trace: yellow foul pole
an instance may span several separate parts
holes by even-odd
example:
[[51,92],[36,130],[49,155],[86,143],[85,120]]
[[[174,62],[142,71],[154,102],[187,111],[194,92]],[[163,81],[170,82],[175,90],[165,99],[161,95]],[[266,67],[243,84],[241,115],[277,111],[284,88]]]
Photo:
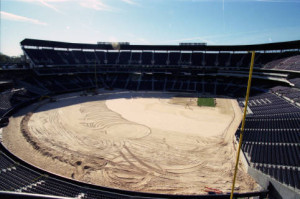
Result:
[[255,55],[255,51],[252,51],[252,54],[250,67],[248,83],[247,87],[247,91],[246,95],[244,111],[242,123],[239,140],[239,144],[237,154],[236,162],[235,167],[233,180],[231,192],[230,199],[233,199],[233,195],[234,191],[236,178],[238,167],[240,153],[242,142],[244,130],[246,114],[247,110],[249,96],[250,92],[252,76],[254,61]]

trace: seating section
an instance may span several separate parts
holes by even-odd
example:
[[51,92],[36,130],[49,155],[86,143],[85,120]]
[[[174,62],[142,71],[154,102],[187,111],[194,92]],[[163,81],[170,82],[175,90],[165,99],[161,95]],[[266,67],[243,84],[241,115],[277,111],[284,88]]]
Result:
[[[119,51],[96,51],[74,50],[64,50],[42,49],[25,48],[24,50],[33,63],[37,65],[44,65],[73,66],[84,65],[88,66],[92,64],[109,65],[114,65],[118,64],[125,65],[149,65],[172,66],[196,66],[219,67],[226,67],[249,68],[251,57],[251,53],[213,53],[207,52],[203,53],[197,52],[165,52]],[[300,70],[299,52],[285,52],[281,53],[257,53],[255,63],[256,68],[264,66],[265,69],[271,69]],[[299,55],[291,58],[285,58],[294,55]],[[272,61],[277,58],[282,58],[278,61]]]
[[299,112],[299,108],[287,102],[283,99],[275,95],[270,93],[266,93],[258,96],[252,97],[249,100],[249,107],[254,114],[255,115],[259,117],[263,115],[267,115],[270,116],[278,114],[292,113],[296,113]]
[[131,52],[125,51],[123,52],[121,52],[119,58],[118,63],[124,65],[128,65],[129,63],[129,61],[131,56]]
[[[265,93],[250,97],[249,102],[249,107],[253,114],[248,114],[246,119],[242,149],[247,159],[252,167],[261,171],[265,174],[294,189],[300,189],[300,173],[298,169],[300,166],[300,109],[294,105],[273,93]],[[236,134],[237,139],[239,139],[240,129],[239,129]],[[278,87],[273,89],[273,91],[279,89]],[[240,104],[242,105],[242,100],[240,100]]]
[[[300,55],[295,55],[297,56],[292,56],[287,58],[283,58],[274,60],[274,58],[269,60],[271,61],[263,67],[266,69],[286,70],[290,70],[299,71],[300,69]],[[273,60],[275,61],[272,61]]]
[[[181,76],[160,75],[144,74],[140,75],[128,74],[118,74],[114,75],[112,74],[105,77],[111,81],[104,82],[109,88],[113,88],[135,90],[149,90],[170,91],[187,92],[185,91],[194,92],[205,93],[214,95],[227,96],[242,96],[246,93],[245,81],[237,79],[231,79],[230,81],[222,79],[210,78],[197,78],[183,75]],[[253,93],[260,92],[253,88]]]
[[[57,51],[49,49],[45,49],[41,50],[41,54],[42,52],[48,60],[48,65],[47,63],[48,67],[50,65],[59,65],[68,64],[67,60],[61,57],[61,55],[59,55],[59,51]],[[25,52],[27,52],[26,49]]]
[[106,54],[108,63],[113,65],[117,64],[117,61],[119,56],[119,52],[111,52]]
[[64,197],[81,198],[90,199],[99,198],[103,199],[122,198],[130,198],[123,195],[111,192],[105,192],[95,189],[78,185],[54,178],[33,170],[18,163],[13,160],[0,150],[0,190],[5,191],[11,191],[27,193],[34,193],[46,195],[60,196]]
[[192,56],[192,53],[181,53],[181,55],[179,65],[191,65],[192,63],[192,58],[191,60]]
[[10,100],[13,94],[13,92],[3,92],[5,93],[1,93],[0,96],[0,113],[1,117],[3,115],[13,107],[12,102],[11,104]]
[[149,51],[150,52],[142,52],[142,65],[152,65],[153,61],[153,52]]
[[300,78],[293,78],[288,80],[296,86],[294,87],[300,88]]
[[278,95],[282,96],[286,99],[290,100],[291,102],[295,102],[300,104],[300,93],[298,88],[285,87],[281,86],[277,86],[272,89],[272,92],[276,93]]
[[25,102],[29,101],[34,98],[37,97],[36,95],[30,92],[23,88],[19,89],[14,89],[0,93],[0,118],[3,117],[10,111],[17,106]]
[[140,52],[131,52],[131,57],[129,63],[130,64],[141,64],[142,62],[141,58],[142,60],[142,53]]
[[168,65],[178,65],[180,62],[180,52],[172,52],[170,53],[169,54],[169,61]]
[[[50,60],[48,57],[49,56],[42,51],[43,50],[35,49],[26,49],[26,54],[31,58],[33,62],[39,65],[49,64]],[[58,61],[57,63],[59,63]],[[51,58],[51,55],[50,56]]]

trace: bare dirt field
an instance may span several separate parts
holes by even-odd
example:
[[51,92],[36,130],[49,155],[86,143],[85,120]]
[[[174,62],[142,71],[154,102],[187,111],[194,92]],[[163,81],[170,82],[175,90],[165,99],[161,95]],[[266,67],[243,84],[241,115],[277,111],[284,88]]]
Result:
[[[45,101],[31,105],[10,118],[9,126],[3,129],[3,143],[13,153],[31,164],[62,176],[89,183],[121,189],[146,192],[177,194],[205,194],[205,186],[218,189],[226,193],[230,192],[236,154],[234,139],[234,134],[241,120],[241,111],[235,99],[216,99],[216,107],[200,107],[196,105],[197,100],[196,96],[170,93],[128,92],[103,93],[96,96],[79,96],[79,93],[59,96],[57,102],[51,102]],[[258,186],[252,178],[245,172],[241,163],[240,164],[235,191],[242,192],[258,190]]]

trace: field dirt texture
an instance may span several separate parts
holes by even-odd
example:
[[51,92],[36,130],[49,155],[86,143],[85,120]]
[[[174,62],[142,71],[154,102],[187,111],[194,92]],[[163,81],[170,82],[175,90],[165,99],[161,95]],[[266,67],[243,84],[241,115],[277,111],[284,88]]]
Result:
[[[3,143],[12,152],[24,160],[38,167],[63,176],[88,183],[115,188],[135,191],[171,194],[206,194],[205,187],[218,189],[226,193],[230,193],[236,155],[236,144],[233,139],[242,117],[240,108],[236,100],[216,98],[216,107],[197,107],[197,96],[185,94],[117,91],[104,91],[98,95],[92,96],[81,96],[77,93],[58,96],[56,102],[43,101],[32,105],[22,110],[10,118],[9,126],[3,129]],[[242,164],[240,163],[237,177],[236,192],[247,192],[260,189],[256,183],[245,171]]]

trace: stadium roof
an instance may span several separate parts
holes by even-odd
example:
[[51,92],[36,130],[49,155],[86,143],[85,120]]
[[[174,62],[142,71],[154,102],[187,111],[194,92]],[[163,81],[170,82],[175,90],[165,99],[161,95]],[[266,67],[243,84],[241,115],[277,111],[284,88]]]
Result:
[[19,43],[23,46],[48,47],[53,48],[89,49],[114,50],[151,50],[174,51],[249,51],[256,50],[254,51],[275,50],[298,49],[300,49],[300,40],[284,42],[270,43],[265,44],[243,45],[199,45],[195,44],[187,45],[188,44],[182,45],[131,45],[127,43],[102,43],[94,44],[72,43],[45,40],[29,39],[25,39]]

